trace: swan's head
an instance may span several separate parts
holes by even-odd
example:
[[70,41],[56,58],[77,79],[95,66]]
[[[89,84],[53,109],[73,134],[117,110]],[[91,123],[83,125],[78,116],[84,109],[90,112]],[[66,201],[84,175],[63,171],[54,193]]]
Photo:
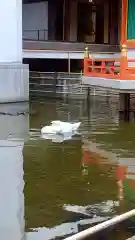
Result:
[[52,125],[56,125],[56,126],[60,125],[61,121],[57,120],[56,121],[52,121],[51,123]]

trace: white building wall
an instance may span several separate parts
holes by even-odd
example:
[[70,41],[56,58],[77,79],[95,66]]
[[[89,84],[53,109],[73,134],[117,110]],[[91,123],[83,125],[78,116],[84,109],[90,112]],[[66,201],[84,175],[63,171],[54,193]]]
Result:
[[[23,37],[24,39],[37,40],[47,40],[48,38],[48,2],[41,2],[39,3],[23,4],[23,10],[22,8],[23,16]],[[36,31],[39,30],[41,31]]]
[[0,63],[7,62],[21,62],[22,60],[22,0],[3,0],[5,1],[0,1]]
[[22,0],[5,0],[0,2],[0,57],[0,103],[7,102],[28,101],[29,97],[29,85],[28,66],[23,67],[22,60]]

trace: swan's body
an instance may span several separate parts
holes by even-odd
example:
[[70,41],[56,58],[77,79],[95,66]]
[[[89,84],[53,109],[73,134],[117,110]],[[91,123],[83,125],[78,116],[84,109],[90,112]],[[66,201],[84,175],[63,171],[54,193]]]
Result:
[[59,121],[52,121],[50,126],[46,126],[41,129],[41,133],[44,134],[61,134],[66,135],[68,134],[73,135],[77,133],[77,129],[78,129],[81,123],[82,122],[75,123],[71,123]]
[[42,134],[42,138],[48,140],[52,140],[52,142],[53,142],[57,143],[55,142],[61,143],[67,140],[68,140],[72,139],[72,135],[70,136],[66,136],[58,134]]
[[55,126],[55,127],[51,125],[50,126],[46,126],[41,129],[41,133],[44,134],[56,134],[60,133],[60,127],[59,126]]

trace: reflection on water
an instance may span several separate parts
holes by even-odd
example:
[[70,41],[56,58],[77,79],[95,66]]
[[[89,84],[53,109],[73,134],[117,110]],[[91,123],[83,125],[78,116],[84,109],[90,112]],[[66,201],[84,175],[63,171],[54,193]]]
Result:
[[[134,208],[135,190],[135,179],[134,140],[135,126],[131,123],[125,123],[119,119],[118,106],[118,100],[116,96],[112,96],[108,98],[94,97],[88,105],[86,102],[80,101],[63,102],[59,101],[47,101],[44,103],[33,103],[30,107],[32,114],[30,117],[30,127],[28,114],[20,115],[14,113],[19,110],[10,106],[7,110],[15,114],[0,115],[0,151],[1,171],[0,175],[1,183],[1,193],[0,208],[1,212],[0,225],[0,233],[1,239],[9,239],[20,240],[24,238],[28,240],[53,239],[63,239],[64,237],[82,230],[88,227],[108,219],[129,209]],[[40,138],[40,128],[57,119],[68,121],[82,121],[80,129],[81,136],[77,136],[62,143],[54,142]],[[131,230],[132,219],[128,228],[124,226],[119,226],[121,231],[114,230],[108,239],[123,239],[133,234]],[[28,106],[23,107],[23,111]],[[24,194],[25,196],[25,205],[24,202]],[[106,239],[104,235],[102,239]]]

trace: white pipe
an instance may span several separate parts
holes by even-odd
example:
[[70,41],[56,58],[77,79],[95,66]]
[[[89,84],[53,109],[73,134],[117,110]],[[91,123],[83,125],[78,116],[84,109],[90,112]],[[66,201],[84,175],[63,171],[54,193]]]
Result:
[[132,210],[126,213],[122,214],[119,216],[117,216],[111,219],[97,225],[93,227],[87,229],[72,236],[66,238],[65,240],[81,240],[86,238],[87,237],[91,236],[91,235],[96,233],[107,228],[117,224],[129,218],[130,218],[135,215],[135,209],[133,210]]

